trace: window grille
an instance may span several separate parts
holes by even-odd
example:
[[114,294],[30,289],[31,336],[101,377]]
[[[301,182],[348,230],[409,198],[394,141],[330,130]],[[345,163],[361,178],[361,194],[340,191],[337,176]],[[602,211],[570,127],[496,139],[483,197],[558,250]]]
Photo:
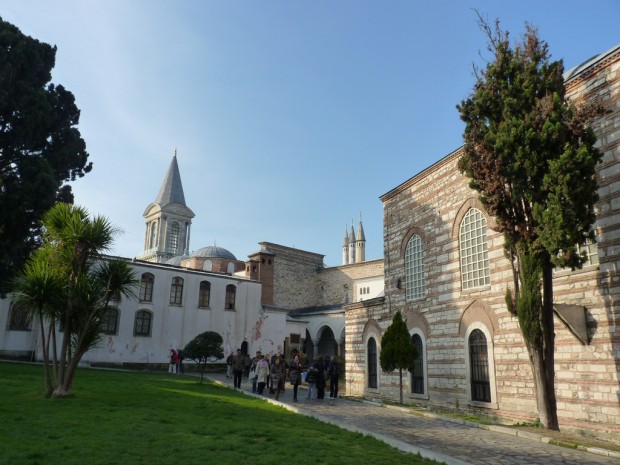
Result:
[[211,284],[207,281],[203,281],[200,283],[199,294],[199,299],[198,306],[204,308],[209,307],[210,299],[210,290]]
[[235,308],[236,289],[234,285],[227,285],[226,290],[226,294],[225,309],[230,310],[234,310]]
[[469,337],[470,370],[471,386],[471,390],[472,400],[483,402],[491,402],[489,370],[487,341],[483,331],[476,329],[472,331]]
[[374,338],[370,338],[367,345],[368,357],[368,388],[378,388],[377,357],[377,347],[376,342]]
[[405,256],[406,290],[406,299],[411,300],[423,297],[425,293],[424,253],[422,241],[419,235],[413,235],[407,245]]
[[490,284],[490,278],[486,231],[486,219],[480,210],[471,208],[466,214],[461,223],[460,228],[461,277],[463,289],[469,289]]
[[102,327],[102,333],[109,335],[113,335],[117,334],[118,328],[119,311],[115,308],[108,308],[105,313],[103,318]]
[[139,300],[142,302],[152,302],[153,289],[154,281],[154,275],[147,273],[142,274],[140,287]]
[[415,394],[424,394],[424,390],[423,349],[422,339],[418,334],[414,334],[411,339],[411,343],[416,347],[418,353],[418,357],[414,363],[413,368],[411,375],[411,392]]
[[171,285],[170,300],[170,305],[182,305],[183,285],[184,281],[181,277],[176,277],[172,279]]
[[150,312],[143,310],[136,312],[136,315],[134,329],[134,336],[149,336],[151,329],[152,316]]

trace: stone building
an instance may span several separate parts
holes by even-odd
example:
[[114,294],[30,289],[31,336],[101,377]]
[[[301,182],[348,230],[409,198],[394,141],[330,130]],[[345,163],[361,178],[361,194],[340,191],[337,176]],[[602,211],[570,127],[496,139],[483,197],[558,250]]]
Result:
[[[506,308],[505,291],[513,279],[510,265],[503,252],[503,236],[493,229],[494,223],[457,167],[462,152],[460,148],[381,196],[384,211],[385,296],[345,306],[346,328],[347,393],[372,398],[399,400],[398,375],[382,373],[378,364],[382,336],[396,310],[401,311],[421,356],[405,387],[407,401],[436,408],[467,410],[509,420],[530,421],[538,417],[530,362],[516,319]],[[598,169],[600,199],[596,206],[595,243],[587,246],[588,262],[581,270],[556,270],[554,278],[556,353],[556,389],[560,428],[585,428],[618,437],[620,424],[620,260],[620,45],[566,73],[565,84],[570,98],[577,103],[584,99],[601,98],[611,113],[596,120],[594,127],[604,158]]]
[[[262,241],[259,251],[250,254],[247,261],[238,260],[232,252],[220,246],[205,246],[190,253],[190,229],[194,214],[186,204],[177,158],[175,152],[156,199],[145,210],[145,234],[144,249],[138,257],[129,261],[140,281],[138,300],[123,299],[115,303],[116,307],[107,314],[105,333],[100,345],[83,356],[84,364],[134,366],[166,363],[170,348],[181,348],[198,334],[208,330],[215,331],[222,335],[226,354],[239,348],[245,353],[284,353],[288,358],[293,350],[307,352],[310,360],[317,355],[344,354],[344,304],[381,294],[383,289],[383,260],[365,261],[363,228],[360,217],[357,240],[351,245],[358,247],[351,264],[339,267],[326,267],[323,262],[324,255]],[[0,357],[32,360],[41,358],[37,323],[28,321],[26,310],[14,307],[10,298],[0,300]]]

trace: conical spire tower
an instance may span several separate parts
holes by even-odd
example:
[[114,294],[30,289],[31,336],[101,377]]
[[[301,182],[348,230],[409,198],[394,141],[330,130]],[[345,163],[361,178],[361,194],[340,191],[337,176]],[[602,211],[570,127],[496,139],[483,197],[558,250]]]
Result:
[[170,258],[189,254],[189,247],[191,220],[195,215],[186,205],[177,158],[177,152],[175,148],[172,159],[155,201],[148,206],[143,215],[146,220],[146,230],[144,251],[138,258],[144,260],[156,262],[166,261]]

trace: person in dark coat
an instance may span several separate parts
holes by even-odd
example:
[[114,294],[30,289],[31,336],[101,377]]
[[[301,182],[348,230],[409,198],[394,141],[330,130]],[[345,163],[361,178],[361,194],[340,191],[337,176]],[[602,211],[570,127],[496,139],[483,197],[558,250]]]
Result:
[[270,370],[270,375],[272,382],[272,387],[274,391],[275,396],[275,400],[279,400],[279,396],[284,384],[285,378],[285,369],[283,363],[278,355],[274,360],[274,362]]
[[324,399],[325,387],[325,368],[323,359],[320,355],[315,362],[313,366],[317,369],[316,380],[317,399]]
[[298,390],[301,379],[302,366],[300,360],[299,355],[296,354],[289,364],[288,369],[289,376],[290,382],[293,386],[293,392],[294,396],[293,401],[296,402],[298,401]]
[[339,359],[337,355],[334,355],[331,359],[330,364],[328,370],[329,376],[330,394],[330,398],[338,398],[339,379],[341,368]]

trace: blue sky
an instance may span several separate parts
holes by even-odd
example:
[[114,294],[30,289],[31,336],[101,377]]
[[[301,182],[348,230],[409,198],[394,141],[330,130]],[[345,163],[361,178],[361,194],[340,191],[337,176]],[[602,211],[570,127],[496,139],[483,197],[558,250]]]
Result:
[[113,253],[131,258],[142,252],[145,227],[142,213],[155,198],[176,147],[187,205],[195,212],[191,235],[191,250],[217,243],[243,260],[264,240],[323,254],[327,265],[341,265],[343,232],[362,215],[367,242],[367,260],[383,257],[382,206],[379,197],[460,146],[463,128],[455,107],[473,88],[472,64],[484,65],[486,41],[476,22],[475,7],[492,21],[497,18],[515,41],[521,37],[526,21],[537,27],[555,59],[563,59],[566,70],[620,43],[620,0],[518,0],[436,0],[432,1],[296,0],[177,0],[0,0],[0,16],[31,36],[58,47],[53,80],[73,92],[81,112],[80,129],[94,165],[93,172],[72,184],[77,202],[92,213],[104,215],[122,230]]

